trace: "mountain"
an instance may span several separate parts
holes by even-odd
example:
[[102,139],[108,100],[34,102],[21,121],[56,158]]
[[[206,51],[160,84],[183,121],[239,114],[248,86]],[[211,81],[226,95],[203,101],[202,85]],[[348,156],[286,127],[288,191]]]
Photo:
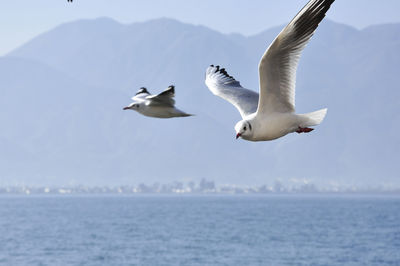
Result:
[[[316,183],[331,183],[372,185],[381,184],[400,185],[398,164],[400,139],[397,135],[400,123],[397,63],[400,58],[400,24],[380,25],[359,30],[327,20],[323,22],[303,54],[298,71],[296,104],[298,112],[310,112],[327,106],[329,110],[325,121],[310,134],[291,134],[274,142],[254,143],[234,139],[233,125],[241,118],[234,107],[210,93],[204,84],[204,71],[209,64],[220,64],[247,88],[258,90],[258,62],[267,47],[283,27],[274,27],[254,36],[226,35],[202,26],[196,26],[165,18],[139,23],[124,25],[107,18],[81,20],[61,25],[50,31],[42,34],[0,59],[0,159],[0,183],[57,184],[131,184],[207,178],[222,183],[255,184],[270,183],[277,179],[308,179]],[[177,107],[197,116],[189,118],[163,120],[147,118],[133,112],[122,110],[139,87],[146,86],[153,93],[159,92],[171,84],[176,84]]]

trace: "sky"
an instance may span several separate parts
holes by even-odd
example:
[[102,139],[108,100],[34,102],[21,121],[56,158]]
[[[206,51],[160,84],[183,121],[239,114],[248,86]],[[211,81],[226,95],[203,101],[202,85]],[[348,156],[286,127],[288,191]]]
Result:
[[[2,36],[0,44],[0,56],[3,55],[26,42],[40,33],[47,31],[63,23],[80,19],[90,19],[100,17],[110,17],[122,23],[128,23],[139,22],[162,17],[173,18],[188,23],[206,26],[224,33],[240,33],[246,35],[252,35],[274,26],[288,22],[308,0],[254,0],[250,1],[236,0],[204,0],[200,1],[194,0],[149,0],[145,1],[131,0],[74,0],[73,4],[64,0],[39,0],[35,1],[27,0],[11,1],[1,0],[0,19],[0,35]],[[337,0],[326,16],[332,20],[353,26],[359,29],[376,24],[400,22],[400,0]]]

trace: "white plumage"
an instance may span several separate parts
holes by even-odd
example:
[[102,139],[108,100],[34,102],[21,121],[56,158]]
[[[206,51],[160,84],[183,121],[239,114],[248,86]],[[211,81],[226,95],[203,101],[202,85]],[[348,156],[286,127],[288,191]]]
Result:
[[175,87],[171,84],[166,90],[156,95],[152,95],[148,92],[146,88],[142,87],[135,95],[131,100],[135,101],[128,106],[123,108],[125,110],[134,110],[146,116],[160,118],[165,118],[182,117],[193,116],[190,114],[188,114],[178,109],[174,106],[175,104],[174,95],[175,97]]
[[240,83],[227,73],[225,69],[211,65],[206,71],[206,78],[205,83],[214,94],[232,103],[239,111],[243,119],[235,125],[237,136],[247,140],[258,141],[273,140],[292,132],[305,133],[312,131],[309,127],[320,124],[326,115],[327,109],[323,109],[307,114],[295,114],[295,94],[296,72],[301,53],[324,17],[334,0],[311,0],[307,4],[280,33],[271,44],[262,57],[259,64],[259,75],[260,93],[243,88]]

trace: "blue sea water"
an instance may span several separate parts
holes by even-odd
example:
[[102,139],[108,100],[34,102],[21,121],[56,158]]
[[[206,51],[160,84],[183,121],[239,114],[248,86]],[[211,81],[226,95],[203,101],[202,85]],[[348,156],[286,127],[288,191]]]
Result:
[[400,265],[400,197],[378,196],[0,196],[0,265]]

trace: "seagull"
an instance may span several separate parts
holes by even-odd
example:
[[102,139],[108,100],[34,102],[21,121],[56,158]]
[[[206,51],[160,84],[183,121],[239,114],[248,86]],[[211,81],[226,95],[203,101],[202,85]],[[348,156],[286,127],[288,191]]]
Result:
[[302,133],[307,133],[313,130],[312,126],[316,126],[322,122],[327,112],[326,108],[311,113],[295,114],[295,92],[296,72],[301,53],[324,17],[334,0],[310,0],[284,29],[280,33],[265,52],[259,64],[259,78],[260,94],[242,87],[239,81],[229,75],[225,69],[212,65],[207,68],[205,83],[212,93],[226,100],[235,106],[243,119],[235,125],[236,137],[251,141],[265,141],[274,140],[293,132]]
[[175,94],[175,86],[170,85],[167,89],[159,94],[155,95],[151,95],[145,87],[140,88],[139,90],[132,99],[134,102],[127,106],[122,109],[125,110],[134,110],[146,116],[160,118],[164,118],[183,117],[192,116],[192,114],[188,114],[174,107],[175,102],[174,98]]

